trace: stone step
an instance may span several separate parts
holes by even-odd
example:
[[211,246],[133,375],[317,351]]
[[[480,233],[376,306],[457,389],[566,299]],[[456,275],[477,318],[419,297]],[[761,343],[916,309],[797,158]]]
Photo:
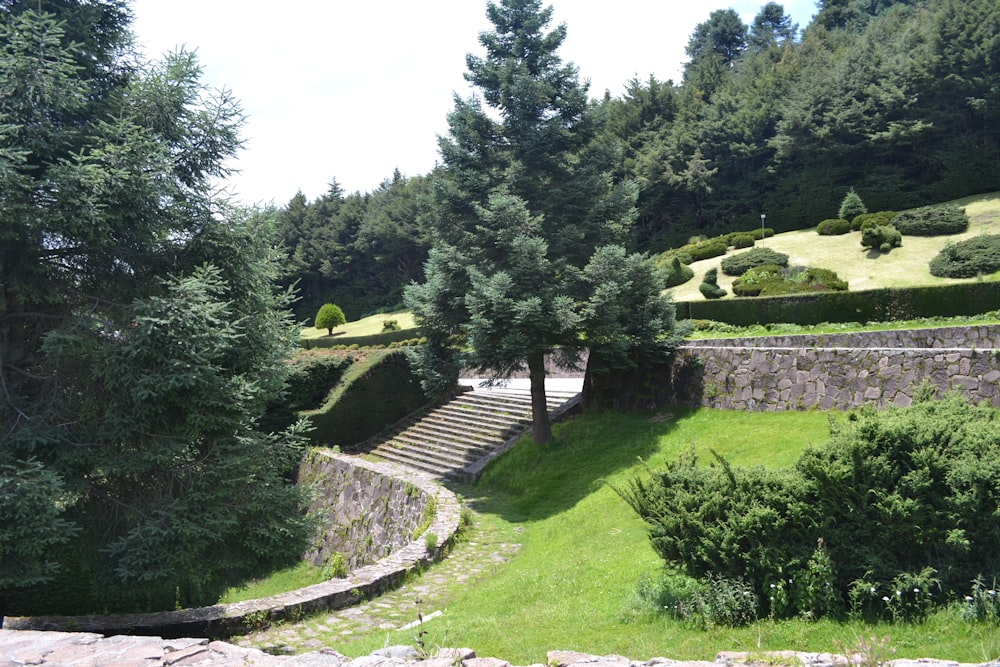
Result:
[[[407,438],[413,441],[434,443],[447,447],[452,446],[467,449],[472,448],[476,449],[489,448],[499,441],[505,440],[504,433],[500,433],[490,436],[479,436],[473,437],[460,431],[442,429],[421,422],[403,432],[394,438]],[[508,435],[513,435],[517,430],[511,430]]]
[[478,451],[462,451],[453,449],[432,447],[422,443],[404,440],[398,438],[386,443],[385,448],[381,447],[375,452],[379,453],[385,450],[390,450],[397,455],[405,456],[450,468],[462,468],[476,460],[490,449]]
[[516,420],[486,419],[479,415],[457,415],[446,413],[429,415],[414,426],[424,426],[430,429],[453,432],[478,439],[495,439],[531,423],[528,419]]

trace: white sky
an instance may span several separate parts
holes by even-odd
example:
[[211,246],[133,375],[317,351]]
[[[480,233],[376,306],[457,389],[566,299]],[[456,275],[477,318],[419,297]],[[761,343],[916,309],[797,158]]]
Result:
[[[245,203],[285,205],[299,189],[311,200],[326,192],[334,178],[347,193],[372,191],[397,168],[407,177],[428,173],[438,161],[437,136],[447,134],[447,114],[453,109],[453,92],[467,98],[473,92],[463,78],[466,53],[485,54],[477,40],[480,32],[490,29],[484,0],[288,0],[282,3],[239,0],[133,0],[134,31],[147,56],[153,59],[182,46],[199,54],[205,85],[232,90],[249,117],[243,132],[247,144],[235,165],[241,172],[227,181],[237,198]],[[695,26],[717,9],[733,7],[748,25],[766,0],[547,0],[554,7],[553,26],[565,22],[569,33],[559,55],[577,66],[582,79],[591,79],[590,96],[621,95],[629,78],[680,79],[685,46]],[[802,29],[815,13],[816,0],[785,0],[782,4]]]

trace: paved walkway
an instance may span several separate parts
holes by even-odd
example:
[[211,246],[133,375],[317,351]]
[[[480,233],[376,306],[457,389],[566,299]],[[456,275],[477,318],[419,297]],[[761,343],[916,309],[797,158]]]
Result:
[[229,641],[240,646],[258,648],[278,654],[312,651],[325,647],[337,649],[339,644],[371,633],[408,629],[422,613],[425,620],[444,612],[453,596],[494,573],[515,555],[520,545],[504,541],[481,529],[479,520],[474,518],[472,527],[467,528],[448,556],[398,588],[367,602],[345,609],[314,615],[295,623],[278,624],[241,637],[233,637]]

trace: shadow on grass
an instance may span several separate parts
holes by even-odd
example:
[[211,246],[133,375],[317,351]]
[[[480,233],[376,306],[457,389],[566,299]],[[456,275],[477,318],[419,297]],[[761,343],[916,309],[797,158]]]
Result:
[[474,511],[498,515],[513,523],[543,519],[566,511],[624,471],[658,452],[660,440],[676,428],[677,421],[693,411],[680,409],[672,409],[664,412],[586,414],[554,426],[554,440],[546,446],[536,445],[527,435],[513,448],[490,465],[475,486],[455,486],[454,491],[464,496]]

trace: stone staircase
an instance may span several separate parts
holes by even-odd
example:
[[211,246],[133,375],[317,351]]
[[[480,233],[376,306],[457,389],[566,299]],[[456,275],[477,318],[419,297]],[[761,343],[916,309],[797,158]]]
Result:
[[[415,423],[386,439],[369,453],[376,456],[427,473],[433,477],[458,479],[466,481],[474,480],[483,463],[499,454],[531,427],[531,407],[530,394],[527,389],[509,388],[488,388],[465,392],[434,410]],[[546,395],[550,416],[556,416],[575,406],[579,399],[579,392],[547,388]]]

